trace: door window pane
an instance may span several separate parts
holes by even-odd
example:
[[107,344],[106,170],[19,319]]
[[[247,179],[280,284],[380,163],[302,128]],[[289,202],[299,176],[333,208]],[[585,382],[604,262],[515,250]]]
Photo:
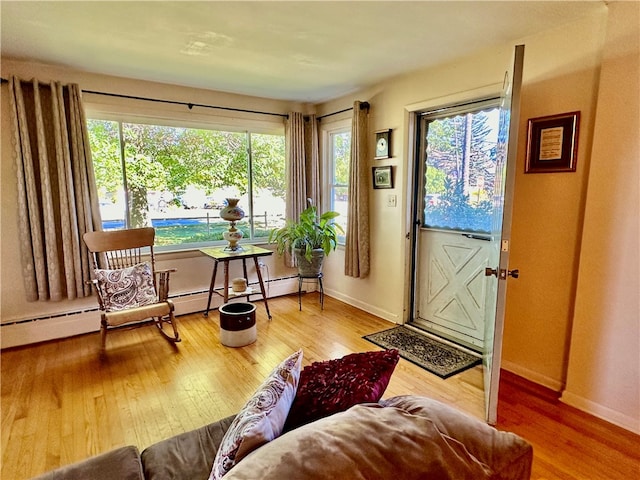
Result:
[[496,153],[499,119],[499,108],[492,109],[433,119],[426,118],[423,123],[426,134],[426,163],[424,183],[424,226],[428,227],[480,232],[491,232],[492,200],[496,169]]

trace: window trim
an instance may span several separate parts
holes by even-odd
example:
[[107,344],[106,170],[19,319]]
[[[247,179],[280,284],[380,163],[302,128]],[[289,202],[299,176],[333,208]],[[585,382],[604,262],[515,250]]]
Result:
[[[334,209],[333,200],[334,196],[333,193],[336,186],[334,174],[335,172],[335,163],[333,153],[333,145],[332,140],[334,135],[342,133],[347,133],[351,134],[351,119],[350,118],[339,120],[333,122],[329,125],[323,127],[322,131],[323,139],[323,175],[326,180],[324,196],[326,200],[325,205],[325,210],[330,210]],[[346,230],[344,235],[338,235],[338,246],[345,246],[346,237]],[[345,186],[348,188],[348,182]]]
[[98,98],[89,94],[84,94],[88,97],[84,99],[85,117],[95,119],[183,128],[210,129],[238,132],[250,131],[255,133],[285,135],[285,123],[283,118],[250,113],[235,112],[227,115],[209,112],[205,113],[196,110],[187,110],[182,106],[178,106],[163,104],[151,104],[147,102],[142,106],[134,107],[131,103],[123,104],[116,99],[110,98],[105,102],[103,97],[99,97],[100,102],[92,101],[92,97],[98,100]]
[[[190,120],[184,120],[182,115],[169,117],[160,114],[148,115],[121,111],[115,112],[110,108],[94,108],[96,105],[89,104],[85,109],[85,119],[90,120],[118,122],[120,150],[123,172],[123,186],[127,196],[125,163],[122,140],[122,124],[130,123],[168,127],[224,131],[236,133],[245,133],[249,142],[252,134],[265,135],[278,135],[285,136],[285,123],[280,119],[270,122],[233,118],[234,122],[228,122],[229,118],[225,117],[226,121],[220,122],[221,117],[209,115],[199,115],[197,121]],[[212,241],[156,246],[155,250],[159,253],[166,253],[197,250],[202,247],[221,246],[226,244],[225,240]],[[267,244],[268,235],[254,238],[254,226],[253,221],[250,225],[252,244]],[[253,193],[252,178],[249,178],[248,194],[250,195],[248,209],[253,207]],[[252,145],[248,142],[249,168],[248,176],[252,174]],[[127,223],[130,222],[130,212],[127,207],[125,214]],[[244,122],[242,125],[230,125],[236,121]]]

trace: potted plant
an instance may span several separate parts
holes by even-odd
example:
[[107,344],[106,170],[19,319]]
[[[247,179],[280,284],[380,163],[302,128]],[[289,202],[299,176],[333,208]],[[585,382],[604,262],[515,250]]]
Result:
[[288,220],[285,226],[271,231],[268,242],[276,244],[278,254],[282,254],[286,251],[293,252],[297,260],[299,275],[304,276],[317,276],[321,271],[324,257],[336,248],[338,232],[344,232],[341,227],[332,221],[340,214],[334,211],[328,211],[319,216],[315,206],[310,206],[300,214],[300,218],[296,221]]

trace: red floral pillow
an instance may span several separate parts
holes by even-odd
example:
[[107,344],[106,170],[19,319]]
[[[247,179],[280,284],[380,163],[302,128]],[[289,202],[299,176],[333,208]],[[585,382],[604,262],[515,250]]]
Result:
[[321,418],[340,412],[360,403],[378,402],[386,389],[399,358],[397,349],[388,350],[349,354],[339,359],[311,363],[302,370],[296,395],[285,424],[284,431],[288,431]]

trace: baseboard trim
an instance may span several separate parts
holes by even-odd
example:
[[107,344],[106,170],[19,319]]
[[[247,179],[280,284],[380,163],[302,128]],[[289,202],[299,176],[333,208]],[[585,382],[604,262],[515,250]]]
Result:
[[512,363],[502,360],[501,379],[542,398],[554,402],[560,402],[606,422],[636,434],[640,434],[640,420],[626,415],[580,396],[564,390],[564,386],[561,382],[555,381]]
[[[4,349],[34,344],[79,335],[97,332],[100,330],[100,312],[96,309],[73,312],[41,318],[25,319],[1,326],[0,343],[0,349]],[[179,293],[171,297],[175,307],[176,316],[205,311],[207,305],[208,291]],[[298,285],[297,277],[272,280],[266,283],[267,297],[269,298],[297,293]],[[210,310],[214,310],[224,303],[221,295],[213,294]],[[262,297],[259,293],[254,297],[250,297],[250,301]]]
[[501,362],[502,369],[506,370],[534,383],[540,385],[558,393],[562,391],[565,385],[560,381],[548,377],[540,374],[537,372],[524,368],[519,365],[512,362],[506,361],[503,359]]
[[560,397],[560,401],[570,406],[587,413],[607,422],[615,425],[624,429],[640,435],[640,419],[631,417],[622,413],[572,393],[565,390]]
[[560,396],[560,392],[554,390],[527,379],[517,374],[505,369],[501,369],[500,383],[504,382],[513,386],[518,390],[522,390],[551,402],[558,402]]
[[399,316],[386,310],[381,309],[370,304],[362,302],[352,297],[343,294],[342,292],[331,289],[325,289],[326,294],[343,302],[358,308],[366,312],[386,320],[395,324],[403,324]]

